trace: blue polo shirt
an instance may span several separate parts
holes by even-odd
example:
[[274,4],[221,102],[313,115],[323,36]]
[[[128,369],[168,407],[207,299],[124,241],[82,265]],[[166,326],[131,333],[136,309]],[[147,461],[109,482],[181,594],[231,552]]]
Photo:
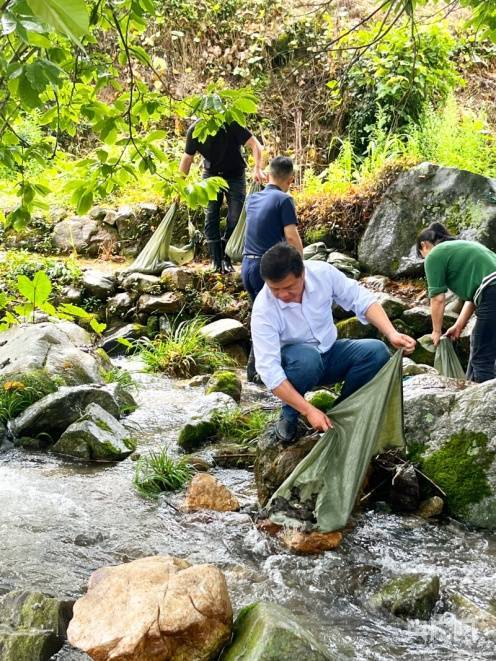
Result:
[[277,243],[285,239],[284,228],[289,225],[297,225],[297,217],[293,198],[287,193],[282,192],[276,185],[269,184],[261,191],[248,196],[246,204],[246,225],[245,242],[243,254],[261,256],[270,248]]

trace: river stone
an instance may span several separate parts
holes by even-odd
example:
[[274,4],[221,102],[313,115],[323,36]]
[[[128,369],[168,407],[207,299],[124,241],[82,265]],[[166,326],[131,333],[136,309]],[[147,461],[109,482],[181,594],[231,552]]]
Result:
[[117,402],[110,392],[104,388],[93,385],[84,385],[71,387],[62,387],[56,392],[46,396],[30,406],[20,415],[10,422],[10,429],[16,438],[25,437],[36,438],[42,433],[44,446],[56,441],[68,426],[72,424],[82,416],[87,406],[92,403],[97,403],[109,413],[115,417],[119,417],[119,407]]
[[439,597],[439,579],[438,575],[414,574],[408,574],[387,582],[371,599],[370,603],[372,607],[385,609],[397,617],[412,618],[428,620]]
[[235,372],[224,370],[220,370],[213,373],[206,386],[206,394],[217,392],[225,393],[234,399],[238,403],[240,402],[242,390],[242,384],[240,379]]
[[251,445],[240,443],[231,443],[228,442],[214,445],[211,450],[212,458],[216,465],[223,468],[244,469],[253,470],[256,457],[256,448]]
[[493,632],[496,631],[496,613],[493,613],[489,610],[482,608],[465,596],[456,592],[450,593],[451,610],[455,612],[457,616],[465,622],[481,630]]
[[357,317],[351,317],[351,318],[340,321],[336,323],[336,327],[339,339],[353,339],[376,338],[378,334],[376,328],[370,324],[362,324]]
[[110,329],[104,333],[100,341],[100,346],[108,353],[124,353],[127,347],[122,344],[119,340],[134,340],[139,338],[145,336],[147,331],[146,326],[136,323],[130,323],[115,329]]
[[103,220],[107,214],[110,210],[110,209],[99,206],[94,206],[96,207],[92,207],[88,213],[89,217],[94,220]]
[[326,532],[326,533],[315,531],[307,532],[289,528],[282,531],[279,537],[286,547],[293,552],[304,555],[313,555],[318,554],[335,549],[341,543],[343,535],[340,531]]
[[122,282],[122,287],[127,290],[141,294],[161,294],[161,281],[159,277],[153,275],[149,275],[135,272],[137,273],[131,273],[124,278]]
[[423,365],[434,366],[435,350],[430,333],[417,338],[417,343],[414,350],[410,355],[412,360],[415,363]]
[[428,498],[421,502],[419,506],[418,515],[425,519],[436,517],[441,515],[444,508],[444,501],[438,496],[433,496]]
[[76,458],[95,461],[117,461],[122,460],[129,456],[135,448],[135,443],[127,429],[111,415],[95,402],[87,406],[81,418],[69,426],[51,449],[55,453]]
[[357,280],[360,276],[359,262],[352,257],[339,252],[331,252],[327,257],[327,262],[351,278]]
[[259,437],[257,445],[257,455],[255,465],[255,479],[259,503],[263,507],[272,495],[284,481],[293,471],[299,463],[310,451],[318,440],[318,433],[303,437],[288,447],[284,447],[276,440],[273,425],[269,425],[264,433]]
[[87,217],[72,217],[56,224],[54,228],[52,238],[55,246],[62,253],[71,253],[75,251],[79,254],[94,257],[98,255],[104,244],[115,244],[117,241],[117,234],[113,228],[107,225],[101,225],[99,222]]
[[153,312],[170,313],[179,312],[184,302],[182,294],[174,292],[166,292],[158,296],[146,294],[141,295],[138,301],[138,308],[139,312],[145,313],[149,314]]
[[136,409],[138,405],[133,396],[128,390],[134,386],[125,386],[118,382],[112,382],[102,387],[102,389],[109,393],[116,402],[119,408],[119,416],[128,414]]
[[234,634],[232,642],[220,657],[220,661],[291,661],[329,661],[334,658],[325,648],[291,611],[280,605],[274,603],[258,602],[242,609],[236,619],[234,626]]
[[467,171],[443,167],[428,163],[423,163],[398,176],[397,180],[386,191],[380,203],[374,212],[360,242],[358,252],[360,263],[370,272],[393,276],[422,274],[422,261],[416,255],[415,243],[417,234],[434,221],[441,222],[456,235],[460,232],[460,237],[481,242],[492,250],[496,250],[496,181]]
[[384,292],[379,292],[381,293],[376,294],[376,301],[381,305],[388,316],[392,320],[397,319],[402,316],[403,312],[408,309],[408,305],[405,302],[398,298],[390,295]]
[[90,269],[83,272],[82,283],[85,289],[89,294],[98,298],[105,299],[111,295],[116,287],[115,278],[112,274],[105,273],[92,269]]
[[96,661],[128,661],[132,659],[152,661],[205,661],[216,658],[222,648],[230,638],[232,626],[232,610],[225,579],[220,570],[209,564],[191,566],[187,561],[167,556],[145,557],[122,565],[101,568],[90,576],[87,594],[77,601],[74,607],[74,616],[68,628],[69,643],[87,653]]
[[182,291],[186,290],[188,288],[193,287],[195,280],[195,273],[194,269],[181,267],[171,267],[163,270],[161,276],[162,281],[166,283],[171,283],[175,289]]
[[67,384],[74,385],[89,383],[102,383],[100,372],[101,360],[87,351],[92,343],[92,338],[87,332],[72,322],[65,321],[56,323],[46,322],[12,327],[1,333],[0,342],[0,376],[16,373],[21,373],[44,368],[50,375],[60,375]]
[[214,477],[207,473],[198,473],[193,478],[187,490],[186,496],[182,506],[185,511],[195,511],[207,509],[223,512],[239,510],[240,505],[238,500],[234,494]]
[[451,513],[463,522],[480,527],[496,529],[496,405],[496,379],[480,384],[464,384],[445,377],[430,375],[418,375],[404,382],[404,413],[406,441],[424,473],[446,493],[446,504]]
[[72,615],[72,602],[59,600],[53,597],[37,592],[19,591],[8,592],[0,598],[0,658],[4,661],[47,661],[62,648],[65,640],[67,626]]
[[[414,332],[416,337],[422,335],[432,332],[432,321],[430,309],[428,306],[417,306],[404,311],[402,318]],[[443,328],[446,329],[455,323],[458,317],[456,313],[444,311]]]
[[107,305],[106,309],[109,317],[116,317],[120,319],[123,319],[131,314],[131,312],[135,311],[134,304],[134,298],[127,292],[118,292],[117,294],[107,300]]
[[179,432],[178,445],[184,450],[188,452],[196,449],[215,437],[218,430],[218,426],[216,420],[216,414],[234,410],[236,407],[236,402],[229,396],[223,393],[212,393],[207,395],[198,402],[196,411],[183,426]]
[[360,281],[360,284],[374,291],[385,292],[386,289],[391,280],[385,276],[377,275],[363,277]]
[[82,290],[76,287],[69,285],[63,287],[61,291],[59,301],[62,303],[68,303],[77,305],[81,300],[82,294]]
[[221,345],[223,345],[247,339],[249,336],[248,332],[244,326],[237,320],[225,318],[208,324],[200,329],[200,333],[205,336],[216,341]]

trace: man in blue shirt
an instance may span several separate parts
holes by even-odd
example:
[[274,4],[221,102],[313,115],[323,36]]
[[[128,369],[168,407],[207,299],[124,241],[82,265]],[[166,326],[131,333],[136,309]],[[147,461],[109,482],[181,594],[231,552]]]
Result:
[[284,240],[295,247],[299,252],[303,254],[303,246],[298,232],[296,211],[293,198],[287,193],[294,179],[294,169],[292,160],[288,157],[278,156],[271,161],[269,167],[269,183],[262,191],[252,194],[247,198],[246,207],[246,222],[245,241],[241,271],[244,286],[253,301],[264,285],[260,272],[260,262],[263,255],[267,250],[277,243]]
[[283,402],[282,412],[276,427],[276,435],[282,443],[291,443],[296,439],[298,415],[302,413],[316,430],[325,431],[333,425],[328,416],[305,400],[304,394],[316,386],[344,382],[341,398],[345,398],[370,381],[389,359],[389,351],[383,342],[373,339],[337,339],[337,330],[332,317],[332,305],[334,301],[347,310],[353,310],[362,324],[371,323],[384,335],[392,346],[411,354],[416,344],[414,339],[397,331],[372,293],[327,263],[316,261],[303,262],[301,254],[293,247],[285,243],[278,243],[265,253],[261,261],[261,274],[265,284],[255,301],[252,314],[251,327],[257,371],[265,385]]

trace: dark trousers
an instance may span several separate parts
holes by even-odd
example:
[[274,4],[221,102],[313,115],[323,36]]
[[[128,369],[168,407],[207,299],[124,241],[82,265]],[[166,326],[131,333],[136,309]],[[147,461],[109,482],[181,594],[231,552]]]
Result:
[[241,272],[243,284],[245,289],[248,293],[252,301],[253,302],[260,291],[264,286],[264,282],[260,274],[260,266],[261,258],[255,259],[250,259],[245,256],[242,261]]
[[[224,191],[220,191],[216,199],[209,202],[205,214],[205,223],[204,230],[207,243],[216,242],[220,242],[221,238],[226,244],[236,225],[242,210],[246,194],[246,180],[244,175],[232,178],[225,178],[229,188]],[[226,229],[223,237],[221,237],[220,230],[220,212],[224,197],[225,196],[228,208]]]
[[475,312],[477,320],[471,336],[471,341],[470,358],[467,373],[467,378],[479,383],[496,378],[496,285],[490,285],[483,290],[480,300]]
[[[344,381],[340,399],[344,399],[371,380],[382,367],[390,358],[389,350],[383,342],[373,339],[366,339],[356,340],[342,339],[336,341],[328,351],[322,354],[313,346],[306,344],[295,344],[282,347],[281,352],[281,363],[288,379],[295,389],[302,395],[319,385],[330,385]],[[298,416],[298,411],[287,405],[282,406],[282,416],[290,420],[296,420]]]

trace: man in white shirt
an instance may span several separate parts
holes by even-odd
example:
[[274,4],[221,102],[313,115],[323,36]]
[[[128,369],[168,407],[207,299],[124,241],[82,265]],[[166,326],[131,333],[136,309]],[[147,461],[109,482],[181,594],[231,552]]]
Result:
[[252,337],[257,371],[265,385],[283,402],[282,412],[276,427],[276,434],[282,443],[291,443],[296,439],[298,415],[302,413],[316,430],[325,431],[333,426],[328,416],[305,400],[304,394],[316,386],[344,381],[341,398],[347,397],[373,378],[391,356],[384,342],[372,339],[355,340],[337,339],[337,331],[331,314],[334,301],[346,310],[352,310],[363,324],[371,323],[384,335],[392,346],[411,354],[415,347],[414,339],[397,331],[378,302],[370,292],[329,264],[318,261],[303,261],[302,255],[292,246],[282,242],[272,247],[262,257],[260,271],[265,284],[254,303],[251,322]]

